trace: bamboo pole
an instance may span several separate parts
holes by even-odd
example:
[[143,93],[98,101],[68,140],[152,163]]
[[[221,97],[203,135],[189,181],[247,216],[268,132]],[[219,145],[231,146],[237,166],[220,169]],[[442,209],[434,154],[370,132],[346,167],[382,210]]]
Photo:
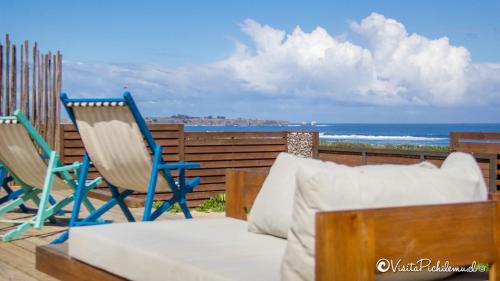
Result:
[[42,106],[43,102],[43,78],[42,80],[43,74],[43,55],[41,55],[39,51],[37,51],[38,63],[38,82],[37,111],[36,122],[38,131],[43,134],[43,128],[42,124],[43,116],[43,110]]
[[31,111],[30,120],[35,127],[36,125],[36,121],[37,109],[36,111],[37,105],[37,95],[36,97],[37,90],[36,85],[36,81],[37,75],[36,77],[37,61],[37,43],[35,42],[33,47],[33,51],[32,76],[32,86],[30,110]]
[[35,41],[32,48],[32,54],[30,54],[30,47],[28,39],[19,45],[11,44],[10,39],[8,34],[6,34],[6,45],[0,44],[0,114],[4,114],[11,115],[16,109],[20,109],[40,132],[44,137],[48,144],[57,149],[60,147],[57,142],[60,129],[60,111],[61,107],[59,95],[62,88],[62,56],[60,52],[54,53],[41,54]]
[[[20,92],[19,90],[20,96],[20,104],[19,109],[20,107],[22,111],[23,106],[25,102],[24,95],[23,97],[24,91],[24,46],[22,43],[20,46],[20,55],[19,74],[19,84]],[[24,112],[23,110],[23,114],[27,114]]]
[[4,92],[5,100],[5,115],[10,115],[10,108],[9,110],[10,102],[10,43],[9,36],[10,35],[6,34],[6,64],[6,70],[5,75],[6,73],[5,82],[5,94]]
[[9,115],[13,114],[17,106],[17,79],[16,74],[17,60],[16,55],[17,53],[15,44],[12,44],[12,50],[11,77],[11,81],[10,110]]
[[0,44],[0,116],[3,116],[3,78],[3,45]]
[[50,104],[50,111],[51,113],[49,123],[50,121],[50,142],[52,147],[55,147],[55,132],[56,100],[56,60],[56,54],[52,55],[51,66],[51,90],[50,95],[51,93]]
[[29,44],[28,40],[25,40],[24,44],[25,56],[25,61],[23,66],[24,78],[24,83],[22,97],[23,95],[24,102],[21,106],[21,108],[24,114],[29,118],[31,115],[29,109],[29,101],[30,103],[29,96]]
[[49,62],[48,58],[49,58],[47,54],[44,55],[45,62],[44,67],[44,101],[43,105],[44,109],[44,122],[43,120],[44,134],[46,140],[47,140],[48,134],[48,99],[49,101],[48,94],[48,70],[47,72]]
[[[58,50],[57,54],[58,60],[57,85],[56,100],[56,115],[55,119],[56,129],[55,133],[56,139],[59,139],[60,133],[61,110],[61,107],[60,94],[62,90],[62,56],[60,52]],[[62,154],[62,145],[59,140],[56,143],[56,148],[59,153]]]

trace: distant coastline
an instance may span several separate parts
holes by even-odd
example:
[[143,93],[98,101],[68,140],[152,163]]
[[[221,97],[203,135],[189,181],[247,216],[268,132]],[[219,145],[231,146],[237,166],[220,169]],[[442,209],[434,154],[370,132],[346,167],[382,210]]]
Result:
[[268,126],[266,125],[275,126],[281,126],[290,124],[290,122],[285,120],[256,119],[242,118],[228,118],[224,116],[214,116],[198,117],[185,115],[181,114],[177,114],[169,117],[147,117],[145,118],[148,123],[161,123],[180,124],[196,126]]

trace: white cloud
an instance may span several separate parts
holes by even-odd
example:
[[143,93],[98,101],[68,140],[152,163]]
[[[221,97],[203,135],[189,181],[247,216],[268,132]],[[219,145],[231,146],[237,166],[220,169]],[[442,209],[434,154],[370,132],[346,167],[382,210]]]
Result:
[[401,22],[373,13],[361,21],[350,23],[351,32],[362,39],[363,45],[349,41],[349,36],[335,37],[319,26],[310,32],[305,32],[298,26],[290,33],[247,19],[241,24],[241,30],[253,41],[250,46],[237,41],[234,53],[225,59],[206,65],[194,65],[170,68],[159,65],[112,65],[75,63],[69,62],[65,64],[65,85],[78,95],[115,94],[125,86],[137,93],[142,93],[141,99],[156,102],[180,102],[194,98],[228,100],[255,95],[272,97],[302,99],[325,98],[329,100],[384,105],[400,104],[413,105],[452,106],[476,104],[498,103],[500,95],[500,66],[491,64],[473,64],[468,50],[463,47],[451,45],[447,37],[431,39],[415,33],[410,34]]

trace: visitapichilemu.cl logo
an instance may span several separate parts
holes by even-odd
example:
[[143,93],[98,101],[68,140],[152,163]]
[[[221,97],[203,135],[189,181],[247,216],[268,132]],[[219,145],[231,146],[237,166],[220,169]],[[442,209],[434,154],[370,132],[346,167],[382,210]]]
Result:
[[403,264],[401,260],[391,260],[382,258],[377,261],[376,266],[378,272],[382,273],[391,272],[395,273],[400,272],[426,272],[451,272],[455,273],[464,272],[488,272],[490,269],[490,265],[483,263],[478,263],[475,261],[469,266],[454,266],[450,265],[449,261],[440,262],[439,260],[433,263],[431,259],[422,258],[414,262]]

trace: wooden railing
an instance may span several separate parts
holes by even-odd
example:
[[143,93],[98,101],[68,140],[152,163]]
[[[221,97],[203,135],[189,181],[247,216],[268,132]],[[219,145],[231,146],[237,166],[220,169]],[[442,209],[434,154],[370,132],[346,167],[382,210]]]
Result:
[[[193,193],[189,193],[187,197],[189,206],[197,206],[203,201],[215,195],[225,191],[225,175],[226,169],[235,168],[255,168],[266,170],[272,165],[279,152],[289,151],[288,142],[289,132],[282,131],[276,132],[184,132],[184,126],[180,124],[150,124],[149,127],[156,142],[164,147],[163,154],[165,160],[171,162],[182,161],[199,162],[202,167],[187,171],[187,177],[201,176],[201,183]],[[320,159],[353,166],[369,164],[414,164],[425,160],[440,166],[450,152],[393,150],[389,149],[343,148],[318,145],[318,134],[314,133],[312,144],[312,155]],[[451,150],[472,152],[478,162],[487,184],[491,192],[497,192],[500,179],[500,159],[498,155],[500,148],[498,143],[483,142],[500,137],[500,133],[456,133],[451,136],[452,143]],[[69,164],[82,159],[84,148],[79,135],[72,124],[62,124],[60,131],[60,141],[62,145],[61,156],[64,163]],[[133,207],[138,207],[144,204],[145,194],[137,193],[126,202]],[[107,189],[93,190],[91,196],[105,199],[110,197]],[[159,201],[169,197],[170,193],[161,193],[156,196]],[[93,168],[89,174],[90,178],[98,177],[98,173]],[[481,141],[476,143],[469,141],[474,138]]]
[[[337,163],[352,166],[356,166],[368,164],[415,164],[425,160],[440,166],[449,154],[449,152],[427,151],[411,151],[384,149],[354,148],[342,148],[327,146],[320,146],[318,150],[320,159],[326,161],[333,161]],[[497,174],[497,157],[495,154],[483,153],[473,153],[480,167],[490,192],[497,192],[496,180]]]
[[495,174],[494,180],[496,185],[497,191],[500,195],[500,133],[496,132],[454,132],[450,134],[450,149],[453,151],[459,151],[473,153],[487,153],[496,155],[496,166],[489,171]]

